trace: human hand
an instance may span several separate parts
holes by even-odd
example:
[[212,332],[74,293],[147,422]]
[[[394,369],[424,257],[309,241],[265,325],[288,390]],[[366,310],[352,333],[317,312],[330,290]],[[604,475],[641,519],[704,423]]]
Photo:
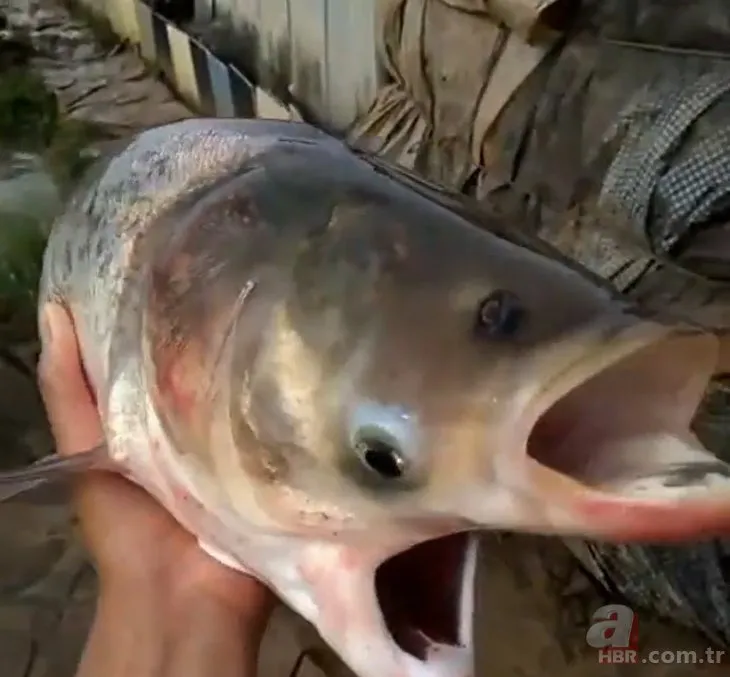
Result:
[[[273,596],[263,585],[251,578],[223,566],[204,553],[193,539],[152,497],[122,477],[97,471],[81,477],[74,488],[74,501],[84,540],[96,564],[102,591],[112,589],[136,596],[148,593],[166,600],[204,596],[232,609],[243,619],[245,628],[259,641],[273,605]],[[97,410],[85,378],[72,319],[60,305],[48,304],[44,310],[41,324],[42,351],[38,369],[40,387],[59,455],[74,454],[91,448],[103,441],[103,432]]]

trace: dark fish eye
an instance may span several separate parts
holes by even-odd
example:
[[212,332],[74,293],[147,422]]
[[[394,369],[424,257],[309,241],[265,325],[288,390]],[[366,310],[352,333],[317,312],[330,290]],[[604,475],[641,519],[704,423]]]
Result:
[[519,298],[514,294],[506,290],[496,290],[481,300],[478,306],[476,320],[476,331],[481,336],[492,339],[510,338],[520,329],[526,316],[526,312]]
[[355,444],[355,450],[364,464],[373,472],[385,479],[399,479],[405,471],[405,462],[403,456],[394,444],[374,436],[368,435],[357,440]]

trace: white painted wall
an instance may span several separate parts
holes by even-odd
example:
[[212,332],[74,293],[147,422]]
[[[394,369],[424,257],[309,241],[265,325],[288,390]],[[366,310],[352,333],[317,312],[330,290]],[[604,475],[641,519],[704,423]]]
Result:
[[258,33],[258,58],[270,68],[279,64],[280,76],[288,80],[291,93],[324,122],[339,130],[344,130],[370,105],[378,85],[375,33],[376,0],[196,0],[200,19],[212,16],[224,20],[245,35],[245,26],[255,27]]

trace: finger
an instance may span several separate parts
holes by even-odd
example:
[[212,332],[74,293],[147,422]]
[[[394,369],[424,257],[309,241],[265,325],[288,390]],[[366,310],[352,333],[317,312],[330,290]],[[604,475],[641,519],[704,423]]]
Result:
[[38,369],[39,385],[59,454],[78,453],[99,444],[104,437],[97,411],[85,377],[73,323],[69,315],[63,307],[54,303],[48,303],[41,312],[41,331],[42,349]]

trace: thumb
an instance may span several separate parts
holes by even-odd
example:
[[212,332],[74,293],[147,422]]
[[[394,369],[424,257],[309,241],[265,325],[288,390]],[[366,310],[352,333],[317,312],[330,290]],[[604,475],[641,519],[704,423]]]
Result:
[[100,443],[104,437],[97,410],[87,383],[80,357],[77,339],[71,317],[60,304],[49,302],[43,308],[40,315],[40,328],[42,348],[38,368],[39,386],[59,454],[71,454],[87,450]]

